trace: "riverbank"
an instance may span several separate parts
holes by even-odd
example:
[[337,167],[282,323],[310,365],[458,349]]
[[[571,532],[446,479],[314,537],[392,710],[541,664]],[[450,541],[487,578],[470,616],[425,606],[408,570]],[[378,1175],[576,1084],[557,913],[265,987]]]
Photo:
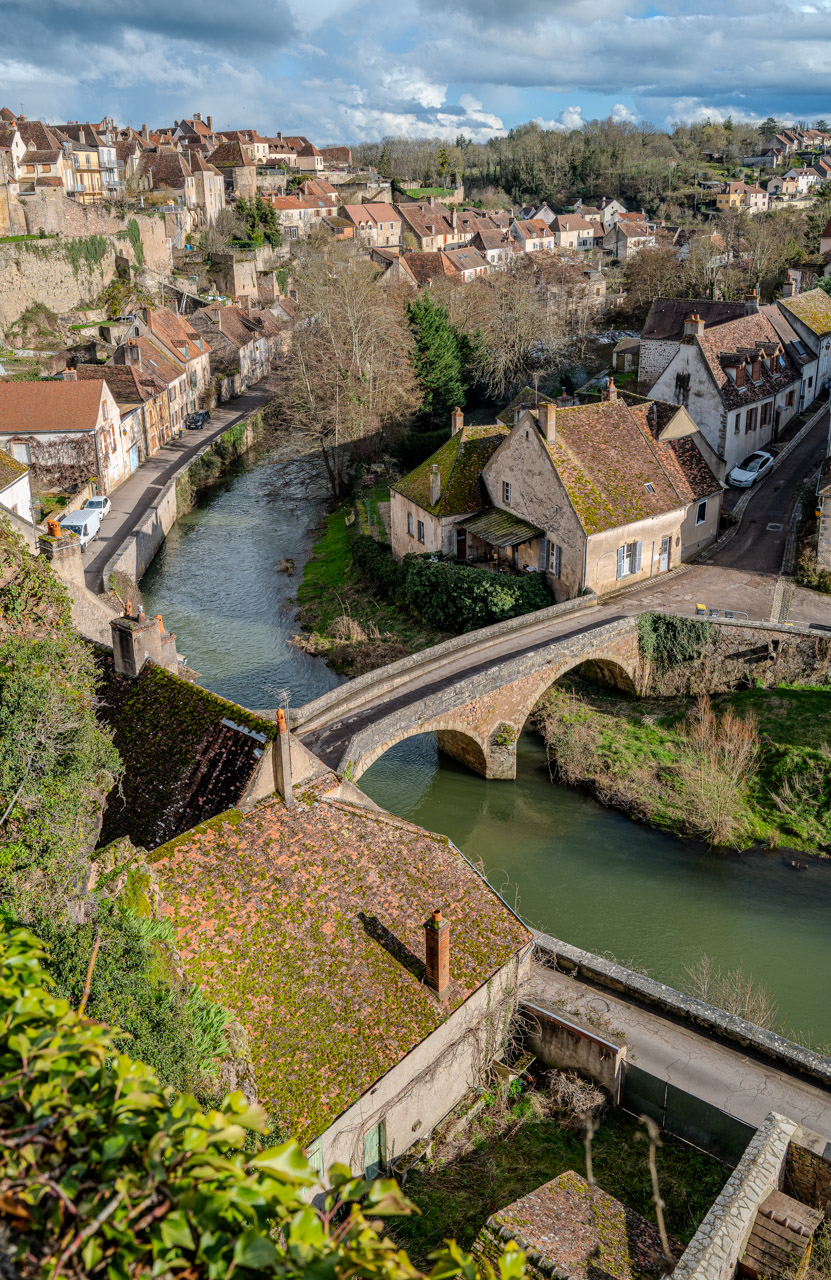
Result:
[[566,785],[586,790],[603,804],[667,832],[704,841],[717,848],[781,847],[827,857],[831,849],[831,691],[827,686],[809,685],[745,690],[709,700],[626,698],[571,677],[548,691],[534,713],[534,723],[544,738],[553,774]]

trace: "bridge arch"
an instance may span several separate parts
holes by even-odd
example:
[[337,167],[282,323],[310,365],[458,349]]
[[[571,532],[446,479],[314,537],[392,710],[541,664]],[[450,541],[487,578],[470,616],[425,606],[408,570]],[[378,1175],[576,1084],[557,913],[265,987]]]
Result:
[[384,754],[399,743],[418,736],[435,733],[439,750],[464,764],[473,771],[488,777],[488,765],[486,747],[475,734],[463,730],[449,718],[438,723],[429,720],[424,723],[417,723],[392,735],[381,743],[361,752],[357,758],[346,763],[345,773],[352,782],[356,781]]
[[617,689],[632,696],[637,696],[636,671],[629,669],[629,664],[623,662],[618,658],[599,654],[584,658],[580,657],[541,672],[540,678],[526,702],[521,714],[522,718],[518,727],[521,732],[538,702],[549,689],[567,674],[584,672],[586,678],[604,687]]

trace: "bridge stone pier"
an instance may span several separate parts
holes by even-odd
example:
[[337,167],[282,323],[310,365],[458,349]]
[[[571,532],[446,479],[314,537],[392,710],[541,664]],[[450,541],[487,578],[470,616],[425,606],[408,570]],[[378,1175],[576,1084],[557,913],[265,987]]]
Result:
[[301,724],[295,730],[305,745],[338,772],[355,782],[391,746],[417,734],[436,732],[439,749],[489,779],[510,779],[516,776],[516,743],[534,706],[549,687],[568,671],[580,667],[586,677],[637,694],[639,673],[637,617],[618,616],[582,625],[575,618],[576,629],[561,637],[539,641],[513,656],[468,667],[465,671],[413,688],[391,689],[386,696],[318,729]]

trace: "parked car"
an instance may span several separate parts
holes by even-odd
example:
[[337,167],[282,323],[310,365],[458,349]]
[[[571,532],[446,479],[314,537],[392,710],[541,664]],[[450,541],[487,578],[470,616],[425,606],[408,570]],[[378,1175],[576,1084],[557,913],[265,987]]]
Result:
[[101,515],[95,510],[88,510],[82,509],[68,514],[61,518],[60,523],[63,529],[78,535],[81,543],[82,551],[96,537],[99,531],[101,522]]
[[201,429],[211,416],[209,411],[199,411],[187,416],[185,425],[190,430]]
[[774,461],[773,455],[764,451],[758,451],[745,458],[742,462],[732,469],[728,476],[728,483],[736,487],[750,487],[770,471]]
[[111,511],[111,500],[106,496],[100,495],[89,498],[81,510],[90,510],[98,512],[101,520]]

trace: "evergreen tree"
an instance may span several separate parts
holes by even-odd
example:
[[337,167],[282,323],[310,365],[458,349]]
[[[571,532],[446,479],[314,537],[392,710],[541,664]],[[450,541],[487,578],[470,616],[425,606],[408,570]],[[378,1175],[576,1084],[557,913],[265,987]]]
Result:
[[462,375],[463,361],[469,353],[460,351],[460,338],[449,321],[446,308],[433,303],[428,290],[424,295],[407,305],[407,315],[414,339],[413,363],[422,395],[422,411],[433,419],[446,417],[454,407],[465,407],[465,388]]

